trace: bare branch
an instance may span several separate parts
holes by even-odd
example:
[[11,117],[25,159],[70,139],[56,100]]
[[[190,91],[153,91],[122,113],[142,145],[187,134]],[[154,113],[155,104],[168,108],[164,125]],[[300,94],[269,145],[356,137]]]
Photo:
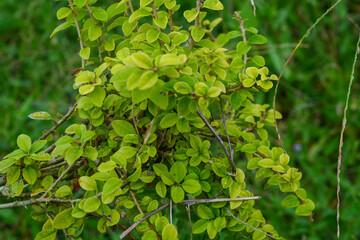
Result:
[[188,216],[190,228],[191,236],[191,240],[193,240],[193,234],[192,225],[191,218],[190,205],[187,205],[186,208]]
[[234,162],[232,160],[231,155],[230,155],[228,150],[225,144],[221,138],[212,127],[210,123],[208,122],[206,118],[202,113],[200,109],[198,108],[197,112],[198,114],[205,124],[217,139],[220,143],[223,148],[228,159],[232,168],[232,171],[235,172],[236,172],[236,168]]
[[53,132],[63,123],[68,119],[75,110],[78,103],[78,100],[74,105],[70,107],[69,111],[64,115],[62,119],[61,119],[55,124],[45,133],[38,139],[37,140],[37,141],[45,139],[47,137]]
[[[84,47],[83,41],[82,39],[81,32],[77,18],[77,14],[76,14],[72,5],[72,0],[68,0],[69,5],[73,15],[74,19],[75,26],[77,30],[78,35],[80,44],[80,49],[81,51]],[[85,59],[81,58],[82,64],[82,69],[85,70]]]
[[[247,43],[246,32],[246,28],[244,26],[244,21],[241,17],[241,15],[237,12],[235,12],[236,17],[237,17],[240,24],[240,28],[242,32],[243,40],[246,44]],[[248,58],[247,53],[245,53],[244,56],[244,65],[246,66]],[[243,75],[245,72],[245,66],[243,69]]]
[[172,222],[172,212],[173,202],[171,198],[170,200],[170,222],[172,225],[173,220]]
[[60,182],[67,172],[69,172],[74,165],[75,165],[76,161],[74,161],[74,162],[70,164],[68,168],[64,170],[57,180],[53,183],[40,199],[41,199],[45,198],[50,191]]
[[219,96],[220,103],[220,107],[222,115],[224,125],[228,141],[229,145],[229,149],[230,153],[231,161],[234,162],[233,157],[233,151],[230,138],[228,131],[225,117],[223,109],[221,96]]
[[269,234],[258,229],[254,227],[249,224],[242,221],[236,217],[230,212],[228,208],[225,207],[226,211],[236,220],[241,223],[247,226],[248,226],[256,231],[257,231],[264,234],[269,237],[274,239],[278,239],[277,238]]

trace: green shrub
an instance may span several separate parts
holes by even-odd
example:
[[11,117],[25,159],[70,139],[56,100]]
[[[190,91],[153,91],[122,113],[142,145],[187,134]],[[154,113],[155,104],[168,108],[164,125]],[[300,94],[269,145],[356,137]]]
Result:
[[[17,138],[18,149],[7,155],[0,163],[2,194],[13,199],[11,203],[0,205],[0,209],[32,205],[32,218],[45,224],[36,239],[55,239],[58,231],[64,233],[69,239],[79,239],[84,228],[85,219],[96,218],[98,232],[123,231],[119,238],[142,239],[213,239],[223,234],[236,237],[239,232],[245,235],[251,234],[253,239],[277,238],[282,239],[273,227],[267,223],[261,211],[255,208],[255,201],[259,199],[245,183],[245,169],[239,168],[240,162],[247,160],[247,170],[257,170],[255,180],[266,179],[264,187],[279,186],[280,190],[289,194],[280,203],[285,207],[296,208],[295,213],[301,216],[310,216],[315,206],[300,186],[301,172],[289,166],[289,157],[280,147],[271,147],[266,127],[273,127],[275,118],[281,118],[281,114],[270,109],[268,104],[261,105],[254,102],[255,94],[269,91],[277,79],[268,69],[262,56],[248,54],[253,45],[265,44],[268,40],[252,27],[245,28],[240,14],[235,12],[234,19],[241,29],[217,35],[212,32],[220,22],[220,18],[210,21],[206,19],[207,11],[218,11],[224,8],[219,0],[198,1],[195,8],[182,12],[190,26],[178,26],[172,16],[181,6],[174,0],[141,0],[139,5],[126,0],[107,6],[106,10],[96,5],[96,0],[68,0],[70,6],[59,9],[57,17],[64,20],[50,36],[70,27],[77,29],[81,50],[82,65],[77,71],[73,86],[79,93],[77,100],[68,113],[57,121],[49,113],[36,112],[30,116],[38,120],[55,120],[54,126],[35,141],[23,133]],[[53,134],[59,126],[65,123],[72,115],[78,122],[67,127],[64,133]],[[235,44],[237,49],[228,48]]]

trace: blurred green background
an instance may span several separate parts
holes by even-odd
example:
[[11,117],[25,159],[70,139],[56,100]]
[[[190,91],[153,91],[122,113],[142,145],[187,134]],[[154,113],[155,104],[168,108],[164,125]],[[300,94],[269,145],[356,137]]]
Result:
[[[280,129],[288,152],[292,158],[292,165],[298,167],[303,173],[303,185],[316,204],[316,210],[313,223],[307,218],[294,216],[294,209],[283,209],[280,204],[283,197],[276,189],[263,190],[260,184],[255,185],[254,191],[263,197],[263,201],[257,202],[257,206],[277,229],[280,234],[290,239],[335,239],[336,231],[336,171],[339,139],[343,111],[360,21],[360,0],[342,2],[313,32],[297,52],[295,58],[288,67],[282,80],[278,95],[277,108],[285,117],[280,122]],[[75,29],[64,31],[49,40],[50,33],[59,23],[56,18],[56,10],[66,3],[47,0],[26,1],[14,0],[0,0],[0,157],[15,147],[17,134],[25,133],[35,138],[39,136],[41,131],[50,127],[51,122],[30,120],[27,115],[37,111],[47,111],[55,116],[57,112],[65,113],[75,97],[75,93],[72,89],[72,73],[80,64],[80,60],[77,56],[78,46]],[[225,20],[216,31],[220,32],[238,29],[238,23],[232,20],[233,10],[240,10],[247,26],[254,26],[270,40],[265,47],[255,49],[252,53],[263,54],[272,73],[279,74],[292,49],[311,24],[336,1],[322,0],[285,1],[281,0],[254,0],[257,8],[255,17],[249,0],[224,0],[225,11],[219,15]],[[360,160],[359,149],[360,144],[359,83],[356,76],[353,86],[343,149],[342,184],[342,213],[341,217],[342,239],[360,239],[360,166],[356,163]],[[42,226],[32,221],[26,209],[0,210],[0,239],[33,239]],[[99,239],[117,239],[116,234],[102,236],[96,232],[95,223],[90,221],[88,230],[84,232],[84,240],[95,236]],[[257,101],[272,104],[273,90],[268,94],[259,96]],[[182,10],[195,6],[195,0],[181,0]],[[275,131],[271,130],[274,144],[278,144]],[[185,23],[178,14],[176,22]],[[211,17],[220,17],[215,12]]]

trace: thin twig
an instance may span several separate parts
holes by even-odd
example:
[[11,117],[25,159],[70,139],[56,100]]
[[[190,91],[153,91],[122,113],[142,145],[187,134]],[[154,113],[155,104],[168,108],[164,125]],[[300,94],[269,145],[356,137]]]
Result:
[[38,139],[37,140],[37,141],[45,139],[47,137],[53,132],[63,123],[68,119],[75,110],[78,103],[78,100],[74,105],[70,107],[69,111],[65,114],[63,118],[61,119],[55,124],[45,133]]
[[231,216],[232,217],[239,222],[255,230],[256,231],[257,231],[264,234],[269,237],[274,239],[278,239],[277,238],[269,234],[258,229],[254,227],[249,224],[242,221],[236,217],[230,212],[228,208],[225,207],[226,210]]
[[171,198],[170,200],[170,222],[172,225],[173,220],[172,222],[172,212],[173,202]]
[[353,84],[355,70],[357,59],[360,49],[359,50],[360,42],[360,33],[357,44],[354,59],[350,80],[348,87],[348,89],[345,108],[344,109],[344,114],[342,124],[342,128],[340,136],[339,149],[338,163],[337,170],[337,238],[341,237],[340,236],[340,189],[341,191],[340,182],[340,176],[342,160],[342,155],[343,137],[346,125],[347,119],[347,113],[349,102],[351,92],[352,82]]
[[230,153],[231,161],[234,162],[233,155],[233,151],[230,138],[228,131],[225,117],[223,109],[221,96],[219,96],[220,103],[220,107],[222,115],[224,125],[228,141],[229,145],[229,149]]
[[[72,204],[85,199],[79,199],[69,200],[65,199],[47,198],[39,198],[37,199],[31,199],[23,201],[18,201],[10,203],[0,204],[0,209],[5,209],[17,207],[25,207],[29,205],[37,204],[42,203],[47,203],[51,202],[58,203],[68,203]],[[95,197],[101,196],[102,193],[98,193],[100,194],[95,195]]]
[[[254,197],[247,197],[231,199],[232,198],[214,199],[199,199],[189,200],[185,200],[176,204],[183,204],[187,205],[201,203],[221,202],[226,201],[236,201],[253,200],[257,200],[261,198],[262,197],[256,196]],[[124,238],[134,229],[142,222],[153,215],[170,206],[170,203],[168,203],[149,213],[142,218],[136,222],[122,233],[119,237],[122,239]]]
[[66,174],[66,173],[70,171],[73,166],[75,165],[76,161],[74,161],[67,167],[69,168],[66,168],[58,178],[49,188],[40,199],[43,198],[45,198],[50,191],[59,183]]
[[198,108],[197,112],[200,117],[205,124],[213,134],[218,140],[223,148],[228,159],[232,168],[232,171],[235,172],[236,172],[236,168],[234,162],[233,162],[230,154],[225,144],[221,138],[212,127],[210,123],[208,122],[206,118],[202,113],[200,109]]
[[191,240],[193,240],[193,232],[192,227],[191,216],[190,205],[187,205],[186,208],[189,222],[191,235]]
[[283,67],[282,71],[279,76],[279,78],[276,85],[275,90],[273,101],[274,118],[276,130],[278,137],[278,139],[285,153],[286,153],[286,151],[281,138],[280,132],[278,127],[278,123],[276,119],[276,100],[278,89],[280,82],[282,76],[286,68],[296,51],[300,46],[302,44],[303,40],[309,36],[311,32],[322,19],[339,4],[342,0],[339,0],[329,8],[323,15],[318,18],[314,24],[310,26],[307,31],[300,40],[299,42],[293,50],[290,56],[287,60]]
[[121,239],[125,238],[130,232],[134,229],[142,222],[153,215],[168,207],[169,207],[170,204],[166,204],[157,209],[152,211],[136,222],[122,233],[119,237]]
[[[80,44],[80,52],[84,47],[83,41],[82,39],[81,32],[77,18],[77,14],[76,14],[72,5],[72,0],[68,0],[69,5],[71,10],[73,14],[75,26],[77,30],[78,35]],[[85,59],[81,58],[82,64],[82,69],[85,70]]]
[[[241,32],[242,30],[243,41],[246,43],[248,43],[246,36],[246,28],[244,26],[244,21],[241,16],[238,12],[235,12],[235,14],[238,19],[240,26]],[[245,53],[244,56],[244,65],[246,66],[248,58],[247,53]],[[243,69],[243,75],[245,72],[245,66]]]

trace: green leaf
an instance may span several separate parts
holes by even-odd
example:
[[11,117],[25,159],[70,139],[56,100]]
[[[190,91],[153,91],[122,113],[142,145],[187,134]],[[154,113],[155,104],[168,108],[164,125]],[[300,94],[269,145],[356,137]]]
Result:
[[72,195],[72,192],[69,186],[65,185],[63,186],[62,186],[58,189],[56,190],[55,195],[57,197],[61,197],[59,198],[63,197],[70,196]]
[[146,39],[148,43],[152,43],[156,41],[159,38],[160,32],[156,30],[150,29],[152,30],[148,30],[146,34]]
[[140,78],[140,85],[139,89],[141,90],[148,89],[154,86],[158,81],[158,74],[152,70],[148,70],[150,71],[145,71]]
[[166,185],[162,182],[158,182],[155,187],[157,193],[161,198],[165,198],[167,190],[166,189]]
[[178,233],[175,226],[171,224],[167,224],[164,228],[162,232],[162,239],[171,240],[177,240],[178,238]]
[[290,160],[289,155],[285,154],[281,154],[280,157],[280,161],[281,165],[285,166],[288,165],[289,161]]
[[84,176],[80,177],[78,181],[81,188],[85,190],[91,191],[93,190],[97,190],[97,185],[95,179],[91,178],[88,176]]
[[73,146],[67,150],[65,155],[65,159],[69,165],[78,159],[83,153],[83,148],[80,146]]
[[85,59],[83,60],[88,60],[90,56],[90,51],[92,50],[88,47],[81,49],[79,54],[81,58]]
[[28,136],[24,134],[20,134],[22,135],[19,135],[17,139],[17,143],[18,147],[26,152],[29,152],[31,148],[31,138]]
[[191,179],[187,179],[189,180],[184,181],[181,186],[183,187],[185,191],[191,194],[193,194],[201,190],[201,186],[199,182],[198,181]]
[[55,240],[57,234],[57,230],[55,229],[45,229],[43,230],[36,235],[35,240]]
[[74,0],[74,2],[77,7],[82,8],[85,4],[87,0]]
[[38,152],[40,150],[46,145],[47,141],[48,140],[41,140],[37,141],[32,144],[29,152],[30,154]]
[[254,146],[256,145],[250,144],[245,144],[245,145],[241,147],[241,151],[244,152],[249,153],[253,153],[257,151],[256,147]]
[[246,69],[246,74],[252,78],[255,79],[258,77],[259,73],[258,69],[255,67],[249,67],[247,68]]
[[209,225],[208,223],[207,232],[208,234],[210,239],[214,239],[215,238],[217,234],[217,230],[214,224],[214,221],[210,221]]
[[167,13],[163,11],[159,11],[161,12],[158,12],[158,17],[157,19],[153,19],[153,20],[155,24],[156,25],[162,29],[165,29],[168,23],[168,19],[169,17]]
[[100,27],[96,25],[92,25],[89,29],[88,35],[91,42],[92,41],[93,41],[97,39],[101,36],[102,32],[102,31],[101,27]]
[[127,178],[128,181],[131,182],[136,182],[140,177],[142,170],[141,168],[138,168],[134,173]]
[[114,178],[109,178],[105,183],[103,189],[103,194],[110,194],[116,191],[118,188],[122,186],[123,181],[120,179],[116,177],[112,177]]
[[173,126],[177,123],[178,119],[178,115],[175,113],[170,113],[164,116],[160,122],[160,127],[165,129],[168,128],[172,127]]
[[191,33],[192,37],[196,43],[197,42],[198,42],[204,37],[205,33],[205,29],[201,28],[193,27],[195,28],[192,28]]
[[184,199],[184,194],[185,196],[183,189],[180,187],[176,186],[172,186],[171,189],[171,195],[172,199],[174,202],[175,203],[179,203],[183,201]]
[[136,134],[136,132],[133,126],[133,125],[126,121],[122,120],[114,120],[113,122],[112,120],[112,125],[116,133],[121,137],[123,137],[128,134]]
[[307,216],[311,215],[313,210],[315,209],[315,205],[313,201],[309,199],[306,199],[303,203],[296,208],[295,214],[301,216]]
[[262,67],[265,65],[265,60],[262,56],[258,55],[256,55],[251,58],[252,60],[257,66]]
[[209,222],[208,220],[201,219],[196,222],[195,223],[192,228],[193,228],[193,234],[198,234],[202,233],[207,229]]
[[219,88],[215,87],[211,87],[207,92],[207,96],[213,98],[218,97],[220,95],[221,91]]
[[203,5],[204,8],[207,8],[213,10],[223,10],[224,8],[222,3],[218,0],[206,0]]
[[156,240],[158,239],[156,234],[155,231],[151,230],[147,230],[149,231],[145,232],[141,239],[142,240]]
[[174,177],[168,172],[164,172],[162,173],[161,174],[161,178],[164,183],[169,186],[173,185],[175,181]]
[[18,179],[20,176],[20,172],[21,174],[20,168],[16,166],[12,166],[8,172],[7,173],[7,184],[11,185],[15,183]]
[[70,227],[73,222],[75,221],[71,214],[72,210],[72,208],[69,208],[61,212],[54,218],[53,227],[56,229],[64,229]]
[[87,85],[83,85],[79,88],[79,92],[81,95],[85,95],[91,92],[95,89],[95,86],[91,84],[85,84]]
[[181,94],[182,94],[186,95],[189,94],[193,91],[191,87],[190,87],[188,83],[184,82],[176,82],[174,85],[174,90]]
[[253,35],[248,38],[248,42],[251,44],[265,44],[267,41],[266,37],[262,36],[263,35],[255,34],[257,35]]
[[258,163],[259,166],[266,168],[271,168],[275,166],[275,162],[271,159],[270,158],[267,158],[260,160]]
[[134,30],[137,25],[137,21],[136,21],[129,23],[128,19],[127,21],[125,21],[122,25],[122,29],[125,35],[128,36],[130,35],[133,30]]
[[110,161],[104,162],[101,163],[98,167],[98,171],[101,172],[108,172],[112,170],[116,167],[116,163],[111,160]]
[[285,207],[291,208],[293,207],[297,207],[300,203],[299,199],[294,195],[290,195],[286,197],[281,201],[281,205]]
[[198,216],[202,219],[210,219],[214,218],[214,216],[212,210],[208,207],[202,204],[199,204],[197,208],[197,212]]
[[138,52],[131,55],[131,58],[136,65],[141,68],[146,69],[152,69],[153,66],[151,58],[146,54],[142,52]]
[[70,27],[71,26],[73,25],[69,22],[65,22],[61,24],[55,28],[50,36],[51,39],[56,33],[57,33]]
[[28,115],[29,118],[36,120],[51,120],[53,119],[51,115],[47,112],[42,111],[40,112],[35,112]]
[[101,107],[106,96],[106,92],[104,88],[99,86],[97,86],[88,96],[90,100],[95,106],[100,107]]
[[250,47],[246,42],[241,41],[237,44],[236,48],[239,55],[243,55],[247,53],[251,49],[251,45]]
[[174,177],[176,182],[179,183],[185,178],[186,174],[186,169],[184,165],[180,162],[178,161],[173,164],[170,170],[170,172]]
[[67,7],[64,7],[60,8],[57,12],[57,16],[58,20],[60,20],[64,18],[65,18],[70,15],[72,11],[71,10],[71,9]]
[[83,208],[85,212],[93,212],[97,210],[100,206],[101,202],[97,197],[92,197],[88,199],[87,199],[84,204],[84,208]]
[[179,56],[177,56],[174,54],[165,54],[162,56],[161,57],[159,61],[159,67],[170,66],[182,64],[182,63],[179,58]]
[[37,172],[34,168],[30,166],[26,166],[23,170],[23,176],[26,181],[30,184],[32,185],[36,182],[37,178]]
[[151,11],[152,9],[148,7],[142,7],[140,8],[131,14],[130,18],[129,19],[129,23],[131,23],[138,20],[138,19],[151,15]]
[[189,23],[195,20],[198,15],[200,12],[195,9],[197,8],[194,8],[190,10],[186,10],[184,13],[184,16],[187,20]]
[[104,22],[108,20],[108,13],[103,9],[99,7],[97,7],[93,12],[93,17],[100,21],[103,21]]

